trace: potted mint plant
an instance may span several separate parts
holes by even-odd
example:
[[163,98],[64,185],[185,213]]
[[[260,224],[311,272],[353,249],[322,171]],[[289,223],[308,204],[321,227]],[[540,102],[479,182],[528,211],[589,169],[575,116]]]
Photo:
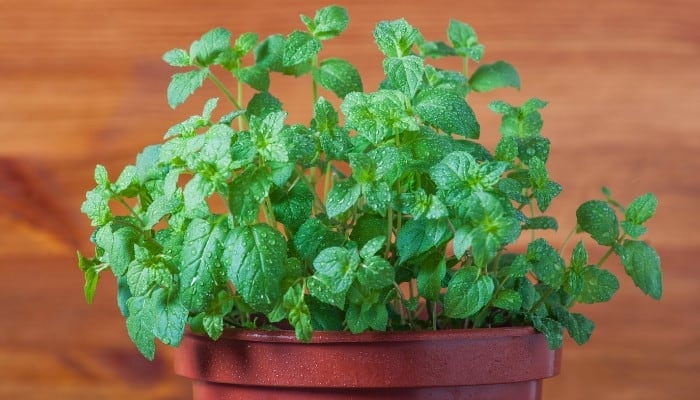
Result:
[[[195,380],[195,397],[221,396],[232,387],[237,397],[303,398],[422,398],[454,395],[512,399],[540,398],[540,379],[557,374],[564,330],[580,345],[588,340],[595,324],[571,308],[578,303],[607,302],[619,287],[617,276],[601,267],[611,255],[618,256],[627,274],[645,294],[659,300],[663,290],[658,253],[641,238],[658,202],[652,194],[643,194],[624,207],[605,188],[601,199],[584,202],[575,210],[577,222],[559,250],[541,236],[540,231],[559,229],[556,219],[545,213],[563,187],[551,180],[547,165],[551,142],[541,134],[543,101],[534,97],[518,106],[495,100],[486,111],[502,115],[500,133],[498,144],[491,150],[478,142],[482,132],[468,97],[500,88],[521,86],[515,67],[503,61],[479,65],[484,49],[470,25],[451,20],[445,41],[430,41],[404,19],[379,22],[373,36],[383,56],[384,80],[377,89],[365,89],[359,71],[343,58],[323,58],[323,43],[340,35],[349,24],[345,8],[330,5],[303,19],[304,29],[262,38],[251,32],[234,38],[225,28],[212,29],[186,49],[168,50],[163,60],[182,71],[173,75],[166,98],[174,109],[207,82],[219,88],[223,98],[207,100],[202,112],[168,128],[162,143],[146,147],[114,180],[99,164],[95,171],[96,187],[88,192],[82,209],[94,226],[95,256],[79,256],[88,303],[92,300],[100,273],[109,269],[118,280],[118,303],[131,338],[146,358],[154,358],[155,340],[177,347],[176,369]],[[307,78],[311,94],[298,97],[314,111],[309,124],[292,124],[269,82],[271,73]],[[441,57],[461,58],[463,69],[441,69],[430,63]],[[601,246],[606,250],[600,260],[589,259],[589,246]],[[235,77],[234,87],[223,84],[222,73]],[[577,233],[584,238],[567,247]]]

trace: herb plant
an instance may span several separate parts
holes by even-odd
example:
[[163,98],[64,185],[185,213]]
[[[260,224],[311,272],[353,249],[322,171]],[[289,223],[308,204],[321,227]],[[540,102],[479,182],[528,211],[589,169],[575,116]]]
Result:
[[[104,166],[95,167],[96,187],[88,193],[81,210],[92,220],[95,257],[78,256],[86,278],[85,296],[91,302],[101,272],[110,269],[118,281],[118,303],[131,338],[149,360],[155,354],[154,338],[177,347],[187,326],[216,340],[226,327],[294,329],[299,340],[310,341],[314,330],[393,331],[531,325],[545,334],[552,348],[560,347],[564,328],[578,344],[588,341],[594,323],[570,308],[577,303],[607,302],[619,288],[618,278],[601,266],[611,254],[619,256],[627,274],[643,292],[658,300],[662,293],[660,262],[656,251],[640,238],[658,203],[652,194],[641,195],[624,208],[604,190],[605,198],[585,202],[576,210],[577,224],[565,241],[582,232],[593,240],[580,240],[566,258],[537,232],[559,228],[556,220],[544,213],[562,189],[546,170],[551,142],[541,134],[543,101],[534,97],[518,106],[495,100],[488,107],[502,117],[500,140],[492,152],[479,143],[480,125],[466,97],[504,87],[520,88],[520,79],[514,67],[503,61],[468,68],[481,60],[484,50],[471,26],[452,20],[447,29],[448,41],[428,41],[404,19],[380,22],[373,34],[383,56],[384,80],[376,91],[365,91],[358,70],[344,58],[322,58],[323,43],[341,34],[349,24],[345,8],[331,6],[318,10],[314,17],[300,16],[306,29],[260,39],[255,33],[244,33],[233,40],[230,32],[220,27],[207,32],[188,49],[174,49],[163,55],[166,62],[185,71],[174,74],[166,95],[171,108],[178,106],[207,81],[219,88],[228,104],[219,118],[214,115],[220,100],[208,99],[200,113],[167,129],[163,143],[146,147],[112,182]],[[314,109],[308,125],[286,123],[287,112],[269,88],[272,73],[308,78],[311,95],[299,97]],[[459,57],[463,68],[448,70],[431,65],[431,59]],[[591,261],[585,246],[598,244],[607,250],[599,261]],[[236,87],[228,88],[218,76],[232,74]]]

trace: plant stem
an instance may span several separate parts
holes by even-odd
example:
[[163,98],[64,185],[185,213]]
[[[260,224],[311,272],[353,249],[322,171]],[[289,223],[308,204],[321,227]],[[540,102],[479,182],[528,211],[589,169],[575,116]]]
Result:
[[574,227],[569,233],[566,237],[564,241],[560,250],[560,255],[563,255],[566,248],[570,240],[576,232],[576,228]]
[[463,56],[463,72],[464,76],[468,79],[469,65],[469,59],[466,55],[464,58]]
[[233,95],[223,83],[210,71],[209,71],[207,76],[223,93],[227,98],[234,106],[235,108],[240,110],[241,108],[239,103]]

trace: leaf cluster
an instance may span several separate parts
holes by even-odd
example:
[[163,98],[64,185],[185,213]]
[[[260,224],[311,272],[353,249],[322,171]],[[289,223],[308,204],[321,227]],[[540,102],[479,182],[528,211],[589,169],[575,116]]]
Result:
[[[168,128],[161,143],[146,147],[115,179],[99,164],[95,169],[96,187],[88,192],[82,209],[94,226],[95,256],[78,258],[86,277],[85,296],[91,302],[101,273],[109,269],[118,281],[118,302],[131,338],[146,357],[153,358],[156,339],[177,347],[187,326],[216,340],[226,327],[293,329],[300,340],[310,341],[314,330],[385,331],[531,325],[546,334],[552,347],[560,347],[564,328],[580,344],[589,339],[594,323],[570,309],[576,303],[608,302],[619,286],[616,276],[601,266],[612,253],[620,257],[627,273],[646,295],[661,298],[661,266],[655,250],[640,238],[657,205],[652,193],[636,198],[626,209],[610,198],[589,201],[578,207],[576,232],[586,234],[609,252],[597,263],[589,261],[585,241],[579,241],[567,259],[536,231],[558,229],[558,223],[545,213],[562,189],[546,170],[551,142],[541,134],[544,101],[534,98],[517,107],[498,100],[489,109],[502,116],[499,144],[491,151],[479,143],[481,127],[467,99],[475,93],[521,85],[515,67],[503,61],[479,65],[470,75],[469,63],[480,63],[485,51],[470,25],[451,20],[445,41],[429,41],[404,19],[380,22],[374,32],[375,43],[383,56],[384,79],[376,90],[365,91],[358,70],[345,58],[321,58],[324,42],[340,35],[349,25],[346,9],[333,5],[301,18],[305,29],[260,39],[256,33],[243,33],[236,37],[223,27],[210,30],[186,49],[173,49],[163,56],[166,63],[183,71],[173,74],[166,98],[173,108],[183,103],[207,81],[219,88],[227,101],[226,110],[219,112],[219,98],[206,101],[202,112]],[[310,80],[313,116],[307,124],[289,124],[282,102],[271,91],[271,74],[282,74]],[[462,71],[445,70],[430,64],[432,58],[456,57],[462,60]],[[226,87],[220,75],[235,79],[235,88]]]

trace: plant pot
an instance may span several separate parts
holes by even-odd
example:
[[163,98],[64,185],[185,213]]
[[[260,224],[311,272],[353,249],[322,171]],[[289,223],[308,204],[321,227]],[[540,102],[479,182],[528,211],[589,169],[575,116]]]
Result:
[[561,350],[549,350],[545,337],[528,327],[418,332],[371,332],[355,335],[345,332],[315,332],[312,343],[299,343],[292,332],[229,330],[217,341],[187,331],[175,355],[175,369],[177,374],[193,379],[194,400],[280,399],[364,399],[421,399],[535,400],[541,398],[542,379],[554,376],[559,373]]

